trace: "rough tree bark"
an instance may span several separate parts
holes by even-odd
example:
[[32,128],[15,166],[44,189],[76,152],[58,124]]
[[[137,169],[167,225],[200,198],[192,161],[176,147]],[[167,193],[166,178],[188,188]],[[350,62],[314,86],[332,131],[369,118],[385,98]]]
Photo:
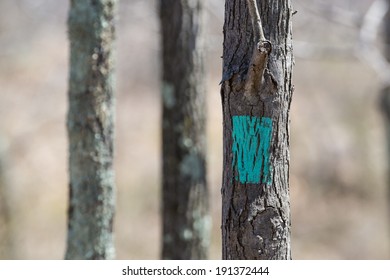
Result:
[[163,214],[162,259],[206,259],[209,239],[208,193],[206,184],[205,133],[205,91],[203,73],[203,66],[202,9],[203,0],[160,0],[160,18],[162,38],[162,110],[163,118],[162,125],[163,173],[162,198]]
[[223,109],[224,161],[222,197],[223,197],[222,224],[223,259],[291,259],[290,242],[289,168],[289,112],[293,89],[291,80],[293,59],[292,52],[291,25],[292,9],[290,0],[226,0],[225,13],[223,54],[223,75],[221,93]]
[[68,218],[68,231],[66,259],[110,259],[114,257],[113,233],[113,222],[115,197],[113,161],[114,107],[113,78],[113,45],[115,38],[115,18],[116,0],[71,0],[68,22],[70,45],[70,71],[68,97],[69,103],[67,124],[69,144],[69,160],[70,188]]

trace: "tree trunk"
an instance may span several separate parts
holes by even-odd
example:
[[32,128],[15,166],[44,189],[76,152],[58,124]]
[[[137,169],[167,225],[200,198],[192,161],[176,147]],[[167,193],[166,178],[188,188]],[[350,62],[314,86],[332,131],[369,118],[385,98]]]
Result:
[[223,54],[223,77],[221,91],[223,110],[224,158],[222,197],[223,197],[222,224],[223,259],[291,259],[290,242],[289,168],[289,112],[293,89],[291,80],[293,59],[292,52],[291,25],[292,9],[290,0],[258,0],[257,4],[264,34],[260,38],[255,33],[258,29],[255,12],[252,14],[248,5],[251,1],[226,0],[225,13]]
[[160,17],[162,37],[162,107],[163,119],[162,123],[163,175],[162,196],[163,216],[162,259],[206,259],[209,241],[208,193],[206,184],[205,133],[205,88],[203,78],[202,6],[203,0],[160,0]]
[[113,43],[115,39],[115,12],[116,0],[72,0],[68,20],[70,47],[70,72],[68,96],[69,102],[67,126],[68,130],[69,148],[70,199],[68,213],[68,231],[66,259],[110,259],[114,257],[113,233],[112,231],[115,201],[115,194],[113,160],[114,108],[113,77]]
[[[388,155],[387,153],[388,160],[387,173],[387,182],[390,186],[390,76],[388,83],[383,85],[380,96],[380,104],[384,118]],[[383,28],[384,56],[388,63],[390,64],[390,9],[388,9],[383,24]],[[388,207],[390,208],[390,187],[388,187],[387,192]],[[390,0],[387,0],[389,6],[390,8]]]

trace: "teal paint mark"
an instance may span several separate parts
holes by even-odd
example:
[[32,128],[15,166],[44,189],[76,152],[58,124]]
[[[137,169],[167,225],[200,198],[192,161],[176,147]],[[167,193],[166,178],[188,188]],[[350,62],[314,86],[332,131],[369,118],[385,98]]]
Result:
[[272,120],[267,117],[237,116],[232,116],[233,132],[233,144],[232,148],[233,156],[233,162],[232,164],[235,171],[235,180],[241,183],[263,183],[270,184],[272,180],[270,172],[269,152],[272,134]]

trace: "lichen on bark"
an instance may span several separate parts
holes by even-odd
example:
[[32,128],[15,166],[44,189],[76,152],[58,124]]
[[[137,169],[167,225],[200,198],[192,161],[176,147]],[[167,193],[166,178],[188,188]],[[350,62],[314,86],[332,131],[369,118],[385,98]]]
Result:
[[69,107],[68,106],[67,124],[69,144],[69,193],[68,230],[66,259],[112,259],[115,254],[113,236],[113,221],[115,205],[115,190],[113,160],[114,138],[114,90],[113,79],[114,63],[113,58],[115,35],[116,0],[79,0],[71,2],[68,20],[68,29],[70,44],[70,67],[68,97]]
[[208,193],[206,176],[205,99],[205,91],[203,61],[203,0],[160,0],[161,43],[162,47],[162,171],[162,247],[161,258],[166,259],[206,259],[208,254],[210,223],[208,208]]

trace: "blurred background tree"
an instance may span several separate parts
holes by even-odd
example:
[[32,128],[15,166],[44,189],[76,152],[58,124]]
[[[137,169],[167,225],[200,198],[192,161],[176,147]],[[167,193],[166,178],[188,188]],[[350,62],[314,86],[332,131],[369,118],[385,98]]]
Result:
[[0,133],[0,226],[0,259],[14,259],[15,257],[13,253],[13,246],[12,217],[12,211],[10,198],[9,194],[10,190],[8,188],[9,186],[7,182],[6,174],[5,165],[7,161],[6,155],[7,145],[2,137]]
[[66,259],[112,259],[115,255],[113,235],[113,221],[115,209],[115,188],[113,163],[114,143],[114,98],[113,72],[114,66],[113,47],[115,39],[116,11],[117,0],[100,0],[94,1],[80,0],[71,2],[68,20],[68,29],[70,44],[70,65],[69,76],[67,125],[69,146],[69,175],[70,179],[69,188],[68,229]]
[[390,8],[390,0],[383,0],[384,4],[387,9],[386,13],[383,19],[384,20],[383,27],[383,59],[387,69],[380,70],[383,74],[381,96],[381,107],[383,112],[384,118],[385,130],[387,142],[387,153],[388,161],[386,170],[387,176],[387,184],[388,210],[390,214],[390,167],[389,169],[390,163]]
[[[327,16],[334,11],[347,11],[351,18],[362,19],[374,0],[295,0],[292,7],[299,12],[293,18],[293,31],[295,62],[293,81],[295,88],[294,99],[291,105],[291,159],[290,180],[292,223],[292,250],[294,259],[381,259],[390,257],[387,206],[387,153],[383,119],[378,107],[378,93],[382,87],[382,81],[370,67],[357,58],[354,51],[359,35],[359,27],[344,24]],[[8,196],[12,209],[14,256],[20,259],[62,259],[65,250],[67,195],[67,148],[65,127],[68,56],[66,21],[69,1],[29,0],[2,0],[0,4],[0,86],[0,130],[7,143],[4,155],[4,172],[7,178]],[[117,192],[117,206],[115,223],[117,258],[122,259],[160,259],[161,232],[159,195],[161,176],[160,154],[162,145],[160,140],[161,92],[159,67],[160,43],[157,1],[151,0],[120,1],[117,43],[117,85],[116,154],[115,161]],[[222,116],[220,98],[222,35],[224,0],[204,0],[206,18],[207,16],[205,65],[208,83],[206,88],[207,110],[208,181],[210,188],[210,212],[214,221],[211,234],[210,259],[221,259],[221,244],[219,223],[221,215],[220,191],[222,183]],[[316,9],[318,2],[325,3],[330,9]]]
[[204,61],[204,33],[203,0],[194,1],[160,0],[159,5],[161,33],[162,77],[162,188],[162,259],[206,259],[208,255],[210,232],[209,201],[206,174],[206,102],[205,73],[203,67]]

